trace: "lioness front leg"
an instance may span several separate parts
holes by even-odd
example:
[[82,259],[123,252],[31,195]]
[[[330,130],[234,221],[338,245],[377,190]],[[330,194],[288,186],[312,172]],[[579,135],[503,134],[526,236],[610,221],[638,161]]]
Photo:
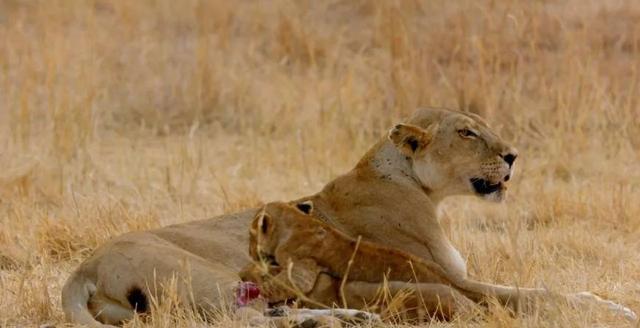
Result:
[[563,294],[539,288],[523,288],[491,284],[476,281],[468,279],[463,279],[456,286],[461,288],[464,294],[475,301],[480,301],[485,298],[490,297],[494,297],[502,304],[511,308],[516,311],[531,312],[536,305],[536,302],[554,299],[562,301],[575,306],[585,306],[596,305],[605,306],[615,313],[623,316],[627,319],[633,321],[637,320],[637,316],[631,309],[611,301],[605,300],[589,292],[584,292],[569,294]]

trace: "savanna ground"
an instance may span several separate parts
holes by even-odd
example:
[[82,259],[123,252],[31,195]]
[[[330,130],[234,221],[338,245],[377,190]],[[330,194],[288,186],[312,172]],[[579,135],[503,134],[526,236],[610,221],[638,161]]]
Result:
[[[273,200],[285,200],[316,192],[329,180],[352,167],[361,155],[394,124],[420,106],[444,106],[479,112],[520,149],[516,175],[505,204],[488,204],[469,198],[450,199],[443,207],[443,224],[467,260],[471,276],[482,280],[522,286],[543,286],[562,292],[589,290],[640,311],[640,82],[640,1],[558,1],[212,1],[0,0],[0,327],[63,323],[59,290],[70,272],[99,245],[117,234],[213,216]],[[447,326],[619,326],[627,323],[602,311],[578,312],[560,306],[517,319],[496,308],[476,320],[433,324]],[[158,312],[145,324],[137,320],[129,325],[192,326],[200,322],[188,313],[175,310]],[[217,326],[226,327],[234,324],[223,314]]]

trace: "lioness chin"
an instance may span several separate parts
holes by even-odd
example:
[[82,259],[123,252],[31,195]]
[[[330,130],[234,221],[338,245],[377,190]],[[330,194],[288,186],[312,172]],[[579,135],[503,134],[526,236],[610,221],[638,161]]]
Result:
[[[365,154],[354,169],[328,183],[321,191],[297,201],[312,200],[318,215],[334,228],[349,236],[361,236],[364,240],[400,250],[438,264],[451,277],[465,282],[485,294],[495,296],[502,304],[522,304],[533,294],[545,295],[546,290],[517,288],[476,282],[467,278],[465,262],[446,236],[437,218],[437,207],[443,199],[455,195],[476,195],[494,201],[504,200],[507,184],[512,178],[517,151],[496,135],[478,115],[445,109],[429,108],[419,110],[404,124],[397,125]],[[96,326],[102,323],[117,324],[133,317],[134,313],[148,311],[150,307],[150,297],[163,293],[163,285],[156,282],[178,276],[178,295],[183,303],[205,310],[212,310],[229,303],[241,269],[251,262],[246,252],[249,243],[246,231],[256,213],[256,208],[244,212],[147,231],[125,234],[103,245],[72,274],[63,288],[62,303],[67,319],[73,322]],[[588,293],[579,293],[580,297],[602,303],[630,318],[636,315],[627,308],[603,301]]]

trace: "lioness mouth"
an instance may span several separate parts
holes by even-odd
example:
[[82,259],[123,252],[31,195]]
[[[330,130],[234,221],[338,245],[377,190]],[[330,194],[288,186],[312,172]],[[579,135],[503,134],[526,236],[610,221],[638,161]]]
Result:
[[483,195],[490,194],[499,190],[503,187],[501,182],[494,184],[489,183],[487,180],[479,178],[473,178],[469,180],[472,184],[476,192]]

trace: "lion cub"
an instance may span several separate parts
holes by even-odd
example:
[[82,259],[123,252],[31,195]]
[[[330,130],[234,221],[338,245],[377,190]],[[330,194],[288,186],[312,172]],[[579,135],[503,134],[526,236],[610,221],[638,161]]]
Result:
[[[308,201],[293,205],[277,202],[267,204],[258,212],[251,225],[249,253],[256,262],[243,270],[240,275],[242,279],[256,282],[269,302],[276,302],[296,297],[301,293],[317,302],[330,305],[338,302],[338,288],[345,275],[348,282],[380,283],[385,281],[424,283],[452,286],[453,284],[441,267],[434,263],[430,263],[404,252],[364,241],[359,242],[314,217],[312,202]],[[317,293],[318,285],[333,284],[333,293]],[[353,256],[353,263],[349,263]]]

